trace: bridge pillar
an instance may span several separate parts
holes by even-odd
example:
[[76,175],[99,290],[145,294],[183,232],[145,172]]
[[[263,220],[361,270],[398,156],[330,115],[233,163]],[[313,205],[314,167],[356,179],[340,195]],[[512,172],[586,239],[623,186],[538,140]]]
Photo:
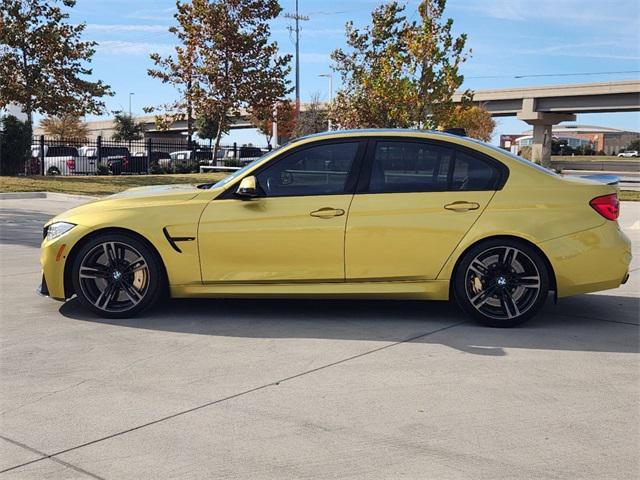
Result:
[[533,138],[531,160],[546,167],[550,167],[551,157],[552,133],[552,126],[564,121],[576,121],[576,114],[542,112],[536,111],[535,99],[523,99],[522,106],[522,111],[517,113],[517,118],[533,126]]

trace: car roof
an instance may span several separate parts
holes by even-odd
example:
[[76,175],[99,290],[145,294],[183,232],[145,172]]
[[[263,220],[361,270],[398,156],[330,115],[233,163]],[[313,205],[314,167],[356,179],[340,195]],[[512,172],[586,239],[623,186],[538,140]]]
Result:
[[341,136],[379,136],[392,135],[436,138],[440,137],[445,140],[465,138],[470,140],[469,138],[444,132],[432,130],[415,129],[385,128],[372,128],[368,129],[351,129],[327,131],[313,134],[298,138],[296,140],[320,139],[326,137],[335,138]]

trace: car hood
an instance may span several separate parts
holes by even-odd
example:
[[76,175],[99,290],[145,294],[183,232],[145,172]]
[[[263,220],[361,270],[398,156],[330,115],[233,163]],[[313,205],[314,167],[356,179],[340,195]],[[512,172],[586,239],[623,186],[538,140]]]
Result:
[[80,224],[84,222],[79,218],[91,218],[91,216],[111,211],[156,206],[171,205],[188,201],[192,199],[202,192],[196,185],[186,184],[175,184],[171,185],[162,185],[132,188],[82,205],[66,211],[50,220],[47,224],[57,221],[67,221]]

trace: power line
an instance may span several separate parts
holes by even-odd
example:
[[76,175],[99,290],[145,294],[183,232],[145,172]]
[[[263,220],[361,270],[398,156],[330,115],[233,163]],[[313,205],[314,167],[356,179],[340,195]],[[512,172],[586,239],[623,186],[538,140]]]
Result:
[[512,75],[498,75],[476,76],[464,77],[468,79],[487,79],[510,78],[519,79],[523,78],[546,77],[554,77],[577,76],[589,76],[602,75],[621,74],[640,73],[640,70],[630,70],[626,71],[618,71],[596,72],[587,72],[565,73],[556,73],[534,74]]

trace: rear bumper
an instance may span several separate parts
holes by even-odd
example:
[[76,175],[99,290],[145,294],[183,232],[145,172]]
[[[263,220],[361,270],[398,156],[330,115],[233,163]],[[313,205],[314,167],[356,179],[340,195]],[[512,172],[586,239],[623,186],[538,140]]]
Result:
[[539,246],[549,259],[555,272],[558,298],[579,294],[616,288],[626,281],[631,260],[631,243],[615,222],[608,221],[601,226],[541,243]]

